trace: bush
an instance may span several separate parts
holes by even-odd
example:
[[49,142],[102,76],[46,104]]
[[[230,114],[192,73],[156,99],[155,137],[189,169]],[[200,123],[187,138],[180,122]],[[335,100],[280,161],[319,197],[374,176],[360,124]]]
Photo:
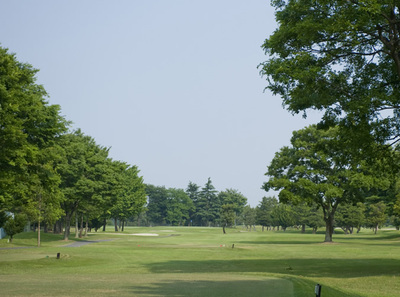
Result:
[[9,237],[10,243],[11,243],[15,234],[21,233],[24,229],[24,228],[27,223],[27,218],[25,214],[16,214],[14,217],[10,216],[4,225],[4,229],[5,231]]

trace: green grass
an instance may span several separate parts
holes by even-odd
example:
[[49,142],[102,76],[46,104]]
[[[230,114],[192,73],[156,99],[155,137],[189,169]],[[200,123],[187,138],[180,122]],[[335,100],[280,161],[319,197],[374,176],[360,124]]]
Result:
[[[231,229],[224,235],[220,228],[159,227],[139,228],[130,227],[125,231],[125,235],[101,232],[90,234],[88,240],[114,239],[78,247],[65,247],[69,242],[62,241],[62,236],[42,233],[42,248],[36,248],[36,233],[23,233],[16,236],[11,246],[6,239],[0,240],[0,247],[33,247],[20,249],[0,249],[0,296],[7,296],[208,296],[242,296],[299,297],[314,296],[314,286],[318,283],[322,285],[322,296],[358,297],[363,296],[400,296],[400,233],[396,231],[380,231],[378,236],[367,230],[355,235],[334,234],[334,244],[323,244],[324,234],[301,234],[297,231],[277,232],[268,231],[244,232],[241,228]],[[128,235],[132,233],[158,233],[159,237],[144,237]],[[56,259],[57,253],[61,253],[61,259]]]

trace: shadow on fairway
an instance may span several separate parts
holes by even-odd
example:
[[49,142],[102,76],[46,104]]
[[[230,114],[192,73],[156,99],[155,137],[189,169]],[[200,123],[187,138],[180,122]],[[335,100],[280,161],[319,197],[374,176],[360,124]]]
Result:
[[289,259],[271,259],[215,260],[193,261],[170,261],[150,264],[146,265],[152,273],[221,273],[225,272],[262,273],[268,273],[310,277],[316,278],[321,277],[328,277],[341,278],[391,275],[397,275],[400,264],[400,260],[394,259],[324,259],[326,258],[318,259]]
[[[232,297],[239,296],[237,297],[250,296],[255,297],[259,296],[278,297],[308,297],[313,295],[314,291],[315,283],[302,279],[272,279],[268,278],[257,280],[237,280],[233,279],[233,281],[219,280],[217,275],[215,280],[169,280],[159,281],[148,284],[144,284],[128,288],[134,296],[171,296],[178,297],[182,296],[203,297],[201,296],[213,297],[228,296]],[[327,286],[322,286],[323,297],[361,297],[358,295],[345,293]]]
[[218,281],[217,278],[215,281],[209,280],[167,280],[144,285],[136,286],[130,289],[135,296],[183,296],[191,296],[198,297],[205,296],[209,297],[232,296],[250,296],[289,297],[293,297],[293,285],[289,280],[281,279],[251,280]]
[[267,240],[263,241],[257,240],[259,241],[238,241],[239,243],[244,244],[264,245],[305,245],[318,244],[322,242],[321,240],[311,241],[289,240]]

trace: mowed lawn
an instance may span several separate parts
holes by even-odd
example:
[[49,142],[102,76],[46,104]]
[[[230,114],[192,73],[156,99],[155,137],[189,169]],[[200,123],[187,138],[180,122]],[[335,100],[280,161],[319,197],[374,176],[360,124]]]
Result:
[[[380,231],[375,236],[369,229],[353,235],[335,234],[333,244],[323,244],[324,234],[302,234],[296,230],[283,231],[248,232],[240,227],[227,230],[228,234],[223,234],[221,228],[165,227],[127,228],[123,234],[116,234],[109,226],[107,232],[91,233],[86,240],[100,241],[76,247],[65,246],[75,242],[74,236],[67,242],[61,240],[62,236],[42,233],[42,248],[36,248],[36,233],[24,233],[17,235],[12,246],[4,239],[0,240],[0,248],[23,247],[18,249],[0,249],[0,296],[208,296],[277,296],[292,297],[315,296],[314,288],[317,283],[322,284],[322,297],[337,296],[349,297],[366,296],[400,296],[400,231]],[[60,259],[56,259],[57,253],[61,255]]]

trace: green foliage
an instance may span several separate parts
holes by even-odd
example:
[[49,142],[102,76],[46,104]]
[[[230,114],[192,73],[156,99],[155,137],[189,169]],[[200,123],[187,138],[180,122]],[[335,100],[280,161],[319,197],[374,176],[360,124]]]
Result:
[[9,238],[10,243],[11,243],[15,235],[22,232],[24,228],[27,223],[27,218],[25,214],[16,214],[13,216],[9,216],[6,221],[4,225],[4,229]]
[[293,133],[291,140],[292,147],[283,147],[275,156],[270,165],[266,174],[271,178],[263,185],[265,190],[273,189],[279,191],[279,201],[286,203],[290,202],[295,205],[301,202],[311,204],[313,203],[322,208],[326,225],[326,241],[332,241],[334,216],[340,203],[356,203],[363,200],[367,192],[374,188],[387,188],[390,184],[390,179],[382,171],[376,171],[374,167],[366,162],[359,164],[353,162],[338,146],[337,129],[321,130],[314,126],[310,126]]
[[9,215],[4,211],[0,211],[0,228],[2,228],[6,222],[9,217]]
[[400,11],[396,2],[390,1],[346,1],[342,0],[328,1],[288,0],[290,1],[272,1],[272,5],[276,7],[276,19],[278,27],[262,46],[269,59],[260,65],[261,74],[267,78],[268,88],[275,94],[282,96],[284,104],[289,111],[297,113],[313,109],[324,111],[323,124],[329,126],[340,125],[340,138],[354,148],[353,152],[364,158],[369,154],[383,155],[369,144],[391,142],[398,140],[400,128],[398,99],[400,94],[400,35],[397,25]]
[[256,209],[251,207],[250,205],[246,205],[242,213],[243,222],[245,226],[251,230],[252,226],[255,226],[257,217],[256,216]]
[[55,172],[53,154],[55,141],[58,136],[66,131],[67,122],[59,113],[61,108],[56,105],[49,105],[45,99],[47,95],[43,87],[36,84],[36,76],[37,70],[33,69],[31,65],[18,62],[14,54],[9,54],[6,49],[0,47],[0,145],[1,149],[0,156],[0,210],[19,211],[24,209],[32,214],[37,207],[40,196],[47,200],[42,202],[43,205],[57,204],[61,196],[57,192],[59,178]]
[[179,226],[183,225],[188,221],[190,217],[190,213],[193,212],[194,208],[193,202],[185,192],[184,190],[180,189],[168,189],[167,207],[167,214],[165,219],[169,224],[174,225],[179,225]]
[[221,206],[220,219],[221,224],[223,227],[223,231],[224,235],[226,233],[225,228],[226,227],[230,227],[234,224],[236,216],[235,213],[235,205],[233,204],[224,204]]
[[358,202],[356,205],[348,204],[339,205],[335,218],[335,225],[340,227],[344,230],[346,234],[349,233],[353,233],[353,228],[357,228],[359,230],[365,222],[365,214],[366,208],[364,203]]
[[184,190],[171,188],[159,187],[151,185],[146,185],[146,191],[149,200],[148,205],[148,210],[147,215],[152,223],[160,225],[168,224],[173,225],[184,225],[190,220],[190,214],[194,212],[194,206],[193,202]]
[[284,231],[287,229],[285,228],[295,225],[296,221],[295,220],[295,214],[291,206],[280,203],[273,210],[272,214],[273,220],[276,226],[281,226]]
[[234,211],[237,216],[240,216],[244,208],[244,207],[247,203],[247,198],[237,190],[233,189],[227,189],[224,191],[222,191],[218,193],[218,198],[221,204],[224,205],[230,204],[233,205]]
[[146,192],[148,199],[147,211],[147,215],[150,221],[154,224],[163,225],[166,223],[165,219],[167,215],[167,190],[163,185],[163,187],[146,184]]
[[213,186],[210,178],[208,178],[207,182],[201,190],[199,195],[199,199],[196,206],[196,212],[197,216],[201,218],[201,225],[207,225],[209,226],[214,225],[218,222],[220,209],[221,205],[221,201],[220,201],[214,186]]
[[275,224],[274,223],[272,215],[273,210],[278,204],[278,200],[274,197],[263,197],[261,201],[257,207],[256,208],[256,222],[264,227],[265,226],[272,226]]
[[366,219],[367,225],[371,227],[375,230],[375,234],[376,234],[379,227],[381,227],[386,220],[387,216],[385,212],[386,210],[386,206],[384,202],[380,201],[380,202],[373,204],[371,204],[367,205],[366,215]]

